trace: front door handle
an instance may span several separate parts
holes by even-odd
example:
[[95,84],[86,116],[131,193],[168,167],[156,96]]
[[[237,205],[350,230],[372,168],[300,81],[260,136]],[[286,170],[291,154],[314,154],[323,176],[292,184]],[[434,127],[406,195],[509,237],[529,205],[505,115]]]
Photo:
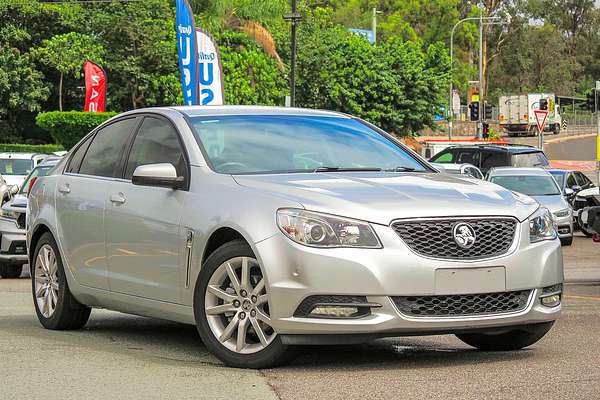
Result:
[[68,184],[64,184],[66,185],[61,185],[58,187],[58,191],[63,194],[67,194],[70,193],[71,190]]
[[127,201],[126,200],[123,194],[124,193],[117,193],[119,194],[114,194],[110,196],[110,200],[113,204],[118,205],[123,204]]

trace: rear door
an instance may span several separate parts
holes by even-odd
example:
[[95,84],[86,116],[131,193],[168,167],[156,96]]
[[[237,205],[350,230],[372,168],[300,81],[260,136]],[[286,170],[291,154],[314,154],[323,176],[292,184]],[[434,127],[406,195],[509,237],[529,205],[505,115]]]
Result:
[[58,240],[62,247],[64,260],[73,273],[78,283],[86,286],[108,290],[106,253],[105,246],[104,218],[106,191],[114,180],[116,170],[119,165],[127,142],[137,122],[137,118],[126,118],[102,127],[95,135],[91,136],[74,151],[69,161],[64,174],[58,177],[56,193],[56,207]]
[[181,228],[181,215],[187,191],[161,187],[139,186],[132,184],[131,179],[135,168],[141,165],[164,163],[170,163],[175,166],[179,176],[184,176],[187,185],[189,181],[189,169],[187,157],[177,131],[167,119],[157,116],[146,116],[140,126],[124,164],[122,179],[112,184],[106,193],[106,232],[109,280],[111,292],[175,303],[181,303],[180,291],[184,277],[184,255],[187,231]]

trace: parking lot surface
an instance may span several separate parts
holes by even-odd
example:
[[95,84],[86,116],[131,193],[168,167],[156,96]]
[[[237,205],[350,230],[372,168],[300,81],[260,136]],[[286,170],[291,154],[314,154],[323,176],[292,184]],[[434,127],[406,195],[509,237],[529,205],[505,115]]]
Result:
[[161,399],[168,398],[187,399],[449,399],[546,399],[551,398],[600,399],[600,256],[600,245],[578,235],[573,246],[564,250],[567,279],[578,284],[567,284],[563,314],[551,332],[539,343],[524,351],[497,353],[476,351],[451,336],[385,339],[358,346],[302,347],[299,357],[287,366],[271,370],[255,371],[226,368],[206,351],[194,327],[102,310],[94,310],[88,324],[82,331],[62,332],[48,331],[41,328],[33,311],[29,279],[0,280],[0,399],[42,398],[47,399],[83,398],[90,399]]

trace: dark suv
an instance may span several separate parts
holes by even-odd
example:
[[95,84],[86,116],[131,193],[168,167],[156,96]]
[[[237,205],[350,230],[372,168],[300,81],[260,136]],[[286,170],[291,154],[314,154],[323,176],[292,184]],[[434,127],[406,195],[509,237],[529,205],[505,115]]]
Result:
[[467,163],[475,165],[485,174],[492,168],[512,166],[517,167],[549,167],[549,162],[542,150],[533,147],[518,145],[474,145],[470,146],[462,146],[450,147],[441,151],[430,159],[431,162],[438,163],[455,163],[460,164]]

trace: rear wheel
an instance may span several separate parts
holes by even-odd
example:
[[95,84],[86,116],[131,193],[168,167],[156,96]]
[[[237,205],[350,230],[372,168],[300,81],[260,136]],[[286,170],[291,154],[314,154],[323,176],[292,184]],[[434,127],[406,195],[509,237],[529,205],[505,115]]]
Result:
[[555,124],[553,130],[554,134],[556,135],[560,134],[561,128],[560,124]]
[[562,238],[560,239],[562,247],[563,246],[571,246],[573,242],[573,236],[566,238]]
[[71,330],[83,328],[89,318],[91,309],[79,303],[72,295],[69,289],[58,248],[54,239],[50,233],[46,233],[41,236],[36,246],[33,259],[32,274],[32,285],[34,304],[39,321],[46,329],[59,330]]
[[504,333],[497,334],[489,333],[479,333],[455,334],[463,342],[480,350],[487,351],[509,351],[518,350],[532,345],[544,337],[554,324],[553,320],[552,322],[530,325],[525,325]]
[[19,278],[21,275],[23,267],[22,265],[18,265],[10,264],[0,263],[0,277],[1,277],[5,279],[12,279]]
[[219,247],[205,262],[195,288],[194,307],[196,321],[199,333],[208,350],[226,364],[233,367],[246,368],[266,368],[278,365],[286,361],[290,354],[287,346],[283,344],[271,325],[269,306],[269,296],[263,271],[248,244],[239,239]]

